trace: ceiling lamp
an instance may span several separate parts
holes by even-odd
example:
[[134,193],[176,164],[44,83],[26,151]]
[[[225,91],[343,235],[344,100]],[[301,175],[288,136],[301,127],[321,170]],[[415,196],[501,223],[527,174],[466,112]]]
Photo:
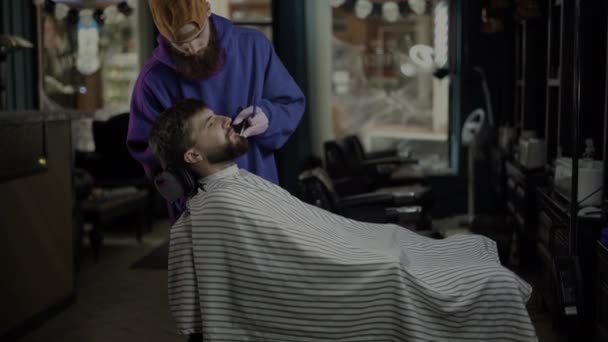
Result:
[[364,19],[370,15],[373,9],[373,4],[368,0],[358,0],[355,7],[355,13],[358,18]]
[[399,19],[400,13],[399,6],[394,2],[387,2],[383,4],[382,9],[382,14],[385,19],[389,22],[395,22]]
[[417,14],[417,15],[421,15],[425,13],[426,12],[427,4],[426,0],[409,0],[409,5],[413,12]]

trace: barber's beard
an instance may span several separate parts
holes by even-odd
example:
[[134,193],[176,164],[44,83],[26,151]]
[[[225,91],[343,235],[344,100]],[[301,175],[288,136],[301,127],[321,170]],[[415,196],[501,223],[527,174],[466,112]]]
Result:
[[209,78],[218,72],[223,67],[224,61],[224,53],[218,41],[214,27],[211,25],[212,33],[208,45],[204,50],[196,54],[186,54],[178,50],[172,46],[170,47],[171,57],[177,70],[181,75],[190,80],[197,80]]
[[231,161],[245,154],[248,150],[248,141],[246,138],[239,135],[232,137],[231,129],[226,136],[228,143],[223,149],[214,153],[210,153],[207,157],[209,163],[213,164]]

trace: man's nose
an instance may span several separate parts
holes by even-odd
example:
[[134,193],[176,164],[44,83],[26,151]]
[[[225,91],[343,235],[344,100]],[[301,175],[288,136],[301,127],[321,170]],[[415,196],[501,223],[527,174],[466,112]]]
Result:
[[228,117],[224,116],[223,118],[222,116],[222,127],[226,129],[230,127],[231,125],[232,119]]

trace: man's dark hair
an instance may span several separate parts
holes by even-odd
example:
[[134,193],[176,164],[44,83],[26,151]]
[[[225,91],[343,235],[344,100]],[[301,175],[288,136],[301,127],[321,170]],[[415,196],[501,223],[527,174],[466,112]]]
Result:
[[176,103],[171,107],[161,113],[153,124],[149,138],[149,145],[153,154],[160,162],[163,168],[171,167],[182,167],[186,165],[183,156],[186,151],[193,146],[194,142],[192,139],[192,118],[207,107],[203,101],[196,99],[185,99]]

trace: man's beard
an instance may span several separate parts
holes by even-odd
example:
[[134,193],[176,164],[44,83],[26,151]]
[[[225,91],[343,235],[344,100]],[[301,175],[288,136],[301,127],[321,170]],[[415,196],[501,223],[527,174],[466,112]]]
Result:
[[248,141],[246,138],[239,135],[233,140],[230,136],[234,132],[230,129],[226,136],[228,144],[219,151],[212,153],[208,154],[207,158],[209,163],[213,164],[231,161],[245,154],[248,150]]
[[210,23],[211,33],[207,47],[197,54],[186,54],[178,50],[174,47],[170,45],[170,51],[171,57],[175,65],[176,69],[181,75],[190,80],[197,80],[209,78],[219,71],[223,67],[224,61],[224,53],[218,41],[214,26]]

